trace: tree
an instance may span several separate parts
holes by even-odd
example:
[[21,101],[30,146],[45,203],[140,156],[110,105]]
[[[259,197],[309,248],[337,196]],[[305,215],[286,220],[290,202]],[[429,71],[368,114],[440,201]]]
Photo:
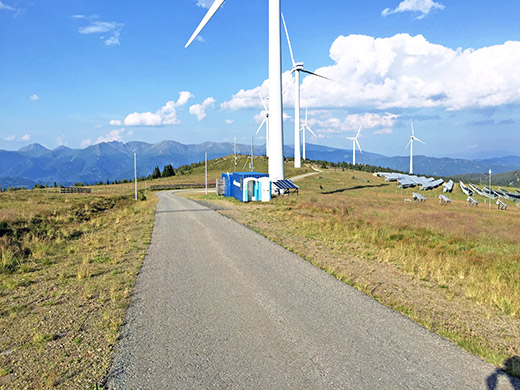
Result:
[[152,179],[156,179],[161,177],[161,173],[159,168],[157,165],[154,169],[154,170],[152,174]]
[[168,177],[175,176],[175,171],[172,165],[170,163],[169,165],[165,165],[161,174],[161,177]]

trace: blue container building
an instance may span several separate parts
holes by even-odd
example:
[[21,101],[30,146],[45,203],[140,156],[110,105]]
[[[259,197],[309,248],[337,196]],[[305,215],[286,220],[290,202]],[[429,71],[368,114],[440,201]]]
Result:
[[244,180],[249,178],[256,179],[268,177],[270,176],[266,173],[254,172],[236,172],[232,173],[223,173],[221,177],[225,179],[225,187],[224,196],[231,196],[243,202],[247,202],[253,200],[259,200],[259,186],[257,180]]

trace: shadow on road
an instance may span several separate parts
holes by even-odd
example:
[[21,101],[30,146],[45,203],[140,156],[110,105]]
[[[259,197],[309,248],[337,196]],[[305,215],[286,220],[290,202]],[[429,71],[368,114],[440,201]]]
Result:
[[[514,390],[520,390],[520,373],[520,357],[514,356],[504,361],[502,369],[496,369],[494,373],[487,378],[486,382],[488,390],[493,390],[497,389],[498,382],[499,376],[505,376],[509,380],[511,385]],[[510,375],[517,376],[516,378]]]
[[387,183],[381,183],[383,184],[375,185],[362,185],[346,188],[330,191],[325,192],[321,192],[321,194],[331,194],[343,192],[352,190],[368,188],[381,187],[390,185]]

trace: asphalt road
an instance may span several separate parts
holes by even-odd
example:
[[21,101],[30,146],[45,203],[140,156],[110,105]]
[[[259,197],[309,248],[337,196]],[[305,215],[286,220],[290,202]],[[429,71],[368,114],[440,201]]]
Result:
[[107,383],[108,389],[432,389],[480,389],[497,388],[514,388],[509,378],[491,366],[334,278],[265,238],[233,221],[192,201],[176,197],[170,192],[160,193],[151,245],[138,279]]

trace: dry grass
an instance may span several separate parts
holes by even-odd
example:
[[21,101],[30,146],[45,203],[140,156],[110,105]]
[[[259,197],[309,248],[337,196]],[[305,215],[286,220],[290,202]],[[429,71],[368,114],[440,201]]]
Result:
[[331,273],[384,303],[402,312],[423,325],[453,340],[463,347],[497,365],[509,357],[520,354],[520,249],[518,238],[520,234],[520,208],[512,204],[507,211],[489,210],[482,204],[477,208],[466,207],[464,194],[457,189],[451,196],[452,204],[440,207],[437,198],[442,189],[426,193],[427,202],[420,204],[402,202],[406,198],[411,198],[411,190],[397,190],[395,183],[385,183],[383,179],[359,172],[329,171],[300,180],[300,196],[279,197],[268,204],[242,204],[211,196],[207,199],[226,205],[222,212],[249,226]]
[[0,247],[2,254],[0,268],[0,389],[43,388],[85,389],[102,380],[108,367],[113,349],[129,300],[129,294],[150,240],[155,204],[155,196],[145,201],[135,202],[132,198],[133,185],[95,187],[92,195],[72,194],[57,194],[47,190],[9,192],[0,194]]

